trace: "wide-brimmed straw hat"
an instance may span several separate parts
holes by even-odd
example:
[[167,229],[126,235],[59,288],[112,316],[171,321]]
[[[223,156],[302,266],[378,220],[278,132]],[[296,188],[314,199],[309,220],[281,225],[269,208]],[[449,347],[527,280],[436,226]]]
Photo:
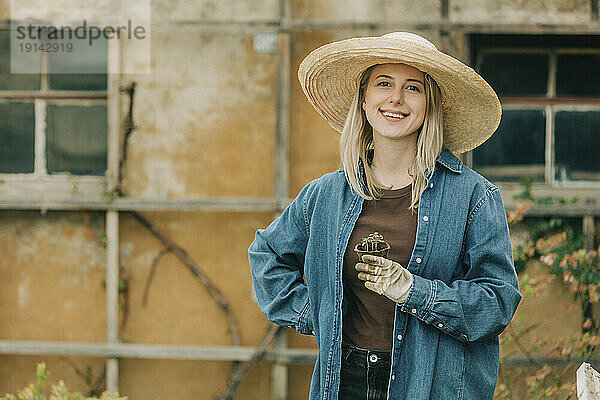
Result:
[[352,38],[327,44],[311,52],[301,63],[298,72],[298,76],[301,86],[309,101],[334,129],[341,132],[352,100],[358,88],[360,77],[363,71],[372,65],[390,63],[401,63],[415,67],[431,76],[441,89],[443,113],[444,141],[443,146],[456,154],[462,153],[478,146],[490,137],[498,127],[501,116],[501,105],[495,92],[486,81],[471,68],[454,58],[438,50],[431,42],[416,34],[405,32],[394,32],[382,36]]

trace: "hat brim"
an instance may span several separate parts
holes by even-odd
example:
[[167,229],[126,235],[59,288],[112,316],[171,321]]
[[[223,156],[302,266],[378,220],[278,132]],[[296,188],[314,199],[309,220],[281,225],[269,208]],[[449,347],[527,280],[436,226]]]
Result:
[[352,100],[358,88],[360,77],[363,71],[372,65],[390,63],[400,63],[412,66],[429,75],[434,79],[440,88],[442,96],[444,141],[444,147],[457,154],[468,151],[480,145],[492,135],[499,125],[502,111],[497,95],[487,82],[471,68],[458,60],[438,50],[427,41],[404,40],[386,35],[381,37],[353,38],[327,44],[311,52],[301,63],[298,72],[298,76],[302,89],[310,102],[318,112],[336,131],[341,132]]

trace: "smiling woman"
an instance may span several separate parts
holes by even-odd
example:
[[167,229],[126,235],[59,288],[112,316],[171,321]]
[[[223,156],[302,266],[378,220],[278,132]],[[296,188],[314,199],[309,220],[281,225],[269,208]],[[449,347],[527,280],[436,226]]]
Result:
[[369,122],[373,128],[374,140],[379,138],[400,139],[415,133],[422,125],[424,118],[426,102],[424,92],[424,74],[416,68],[403,64],[382,64],[374,67],[370,74],[364,98],[361,105]]
[[[520,299],[504,207],[498,188],[466,166],[454,155],[474,148],[491,136],[498,126],[501,110],[496,94],[486,82],[469,67],[439,51],[426,39],[411,33],[397,32],[378,37],[354,38],[328,44],[310,53],[300,65],[298,76],[307,98],[332,127],[341,132],[340,153],[343,167],[306,184],[294,201],[265,229],[259,229],[248,251],[257,301],[264,314],[275,323],[315,336],[320,350],[311,381],[310,399],[422,400],[427,399],[493,399],[499,362],[498,334],[510,323]],[[353,248],[375,232],[386,238],[387,255],[364,254],[357,260]]]
[[[416,152],[416,135],[424,121],[426,105],[426,97],[424,81],[424,74],[416,68],[403,64],[382,64],[371,67],[364,72],[360,82],[366,82],[366,89],[361,84],[361,89],[364,93],[364,97],[360,103],[372,130],[371,136],[375,147],[387,151],[380,151],[376,152],[371,164],[376,181],[390,189],[406,186],[412,182],[412,178],[409,168],[410,155]],[[401,169],[402,174],[385,172]]]
[[[348,180],[353,189],[367,200],[377,199],[381,194],[380,190],[402,187],[412,183],[411,200],[411,207],[415,207],[419,199],[418,195],[424,188],[426,183],[425,174],[427,168],[435,159],[441,150],[443,137],[441,94],[437,83],[427,74],[409,65],[398,63],[387,63],[368,67],[360,75],[358,90],[350,103],[347,120],[343,130],[340,142],[340,150],[342,161],[348,172]],[[366,184],[364,190],[360,182],[357,170],[353,167],[359,158],[365,170]],[[401,110],[399,119],[385,114],[396,110]],[[421,156],[416,158],[418,146]]]

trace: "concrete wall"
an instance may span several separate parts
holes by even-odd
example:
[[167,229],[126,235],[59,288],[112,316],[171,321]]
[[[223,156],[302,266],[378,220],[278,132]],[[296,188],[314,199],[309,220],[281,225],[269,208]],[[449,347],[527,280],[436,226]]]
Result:
[[[253,46],[253,32],[211,30],[196,23],[208,20],[237,21],[270,21],[278,19],[280,8],[277,0],[245,1],[178,1],[157,0],[152,2],[152,73],[123,75],[121,85],[137,82],[134,120],[136,129],[131,137],[124,186],[126,196],[156,199],[223,197],[274,197],[274,157],[277,103],[277,52],[257,52]],[[0,221],[0,339],[82,341],[100,342],[105,340],[105,296],[102,284],[105,275],[104,222],[102,212],[48,212],[2,211]],[[147,305],[142,304],[144,286],[154,259],[163,246],[130,215],[120,214],[120,263],[129,281],[129,314],[123,338],[126,343],[229,345],[231,340],[225,318],[205,289],[173,255],[165,255],[159,262]],[[225,294],[239,323],[243,346],[257,346],[268,324],[252,301],[250,276],[246,252],[256,229],[269,225],[274,213],[176,212],[156,212],[143,214],[184,247]],[[361,35],[374,35],[389,32],[373,28],[359,31],[347,29],[300,31],[291,33],[290,196],[294,196],[308,181],[339,167],[338,136],[310,106],[297,82],[296,71],[303,57],[317,47],[330,41]],[[223,392],[231,365],[227,362],[124,360],[120,361],[120,389],[133,400],[159,399],[210,399]],[[590,20],[589,1],[450,0],[448,20],[458,23],[576,24]],[[434,23],[441,18],[441,1],[336,1],[292,0],[292,17],[314,21],[399,21],[397,29],[403,29],[403,24]],[[17,390],[33,379],[35,362],[45,360],[54,377],[64,379],[69,387],[81,391],[87,387],[72,366],[100,373],[104,360],[89,358],[0,356],[0,393]],[[578,330],[581,315],[557,280],[537,297],[523,303],[518,313],[538,324],[539,334],[551,330],[556,337],[567,337]],[[271,388],[271,363],[261,361],[241,385],[237,399],[269,399]],[[289,373],[290,399],[306,399],[312,366],[292,366]],[[447,45],[455,56],[465,59],[462,31],[451,31]],[[289,333],[289,347],[314,347],[314,338]],[[61,18],[72,6],[72,2],[53,2],[48,12]],[[420,30],[421,34],[444,48],[439,30]],[[136,63],[135,49],[124,47],[123,63]],[[0,19],[9,19],[8,0],[0,0]],[[526,271],[533,276],[544,276],[542,265],[534,264]],[[128,103],[123,95],[123,112]]]
[[341,21],[399,21],[409,23],[430,22],[440,17],[440,4],[438,0],[413,1],[409,0],[394,1],[390,0],[377,1],[373,0],[343,2],[339,1],[297,0],[292,2],[292,17],[320,21],[326,20]]
[[253,50],[253,35],[245,33],[219,33],[203,32],[193,27],[174,31],[164,28],[152,29],[152,74],[126,75],[124,85],[134,80],[137,84],[135,111],[135,121],[137,128],[130,141],[130,152],[124,184],[129,196],[148,198],[219,197],[269,197],[274,195],[274,154],[276,114],[276,53],[258,53]]
[[450,0],[449,15],[451,21],[459,23],[487,23],[528,24],[580,24],[591,20],[591,1],[584,0],[470,0]]

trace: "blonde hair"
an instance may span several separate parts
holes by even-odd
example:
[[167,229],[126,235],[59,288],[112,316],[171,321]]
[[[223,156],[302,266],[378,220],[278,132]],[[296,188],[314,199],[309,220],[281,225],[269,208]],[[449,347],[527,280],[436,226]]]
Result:
[[[373,130],[361,106],[364,99],[368,82],[375,64],[365,70],[361,75],[359,87],[352,101],[342,132],[340,140],[340,154],[347,181],[355,192],[366,200],[380,200],[383,188],[388,190],[392,187],[385,187],[376,177],[372,169],[368,155],[369,151],[373,148]],[[434,171],[436,158],[442,152],[443,138],[443,112],[441,104],[441,92],[436,82],[424,72],[424,92],[426,100],[425,118],[417,139],[416,155],[408,172],[413,178],[413,183],[410,209],[417,209],[420,195]],[[363,169],[366,182],[362,181],[361,163]]]

